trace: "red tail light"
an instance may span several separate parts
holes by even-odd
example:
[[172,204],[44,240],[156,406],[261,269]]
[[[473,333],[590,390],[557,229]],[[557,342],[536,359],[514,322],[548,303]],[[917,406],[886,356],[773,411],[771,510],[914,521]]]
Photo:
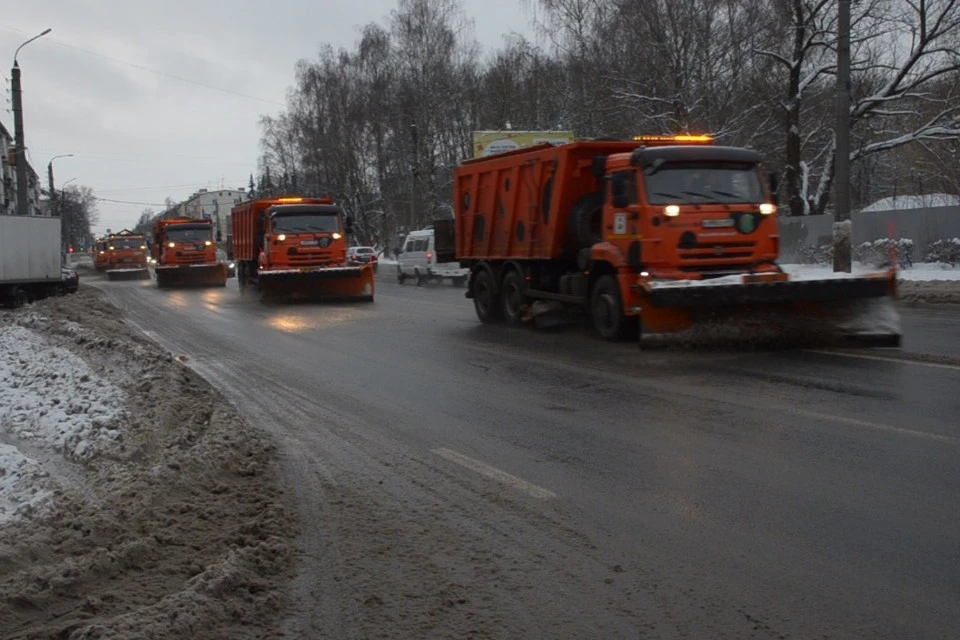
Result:
[[428,260],[431,260],[433,258],[433,254],[430,252],[428,252],[426,256]]

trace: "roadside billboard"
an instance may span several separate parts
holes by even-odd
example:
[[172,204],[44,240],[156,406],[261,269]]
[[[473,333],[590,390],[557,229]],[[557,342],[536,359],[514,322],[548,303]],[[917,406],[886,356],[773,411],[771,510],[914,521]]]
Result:
[[574,141],[574,131],[522,131],[505,130],[501,131],[473,131],[474,158],[479,158],[545,143],[556,145],[566,144]]

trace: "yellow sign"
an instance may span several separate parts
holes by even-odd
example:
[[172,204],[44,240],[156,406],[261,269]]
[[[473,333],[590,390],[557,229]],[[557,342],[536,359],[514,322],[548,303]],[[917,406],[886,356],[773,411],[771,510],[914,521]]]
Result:
[[573,142],[575,138],[573,131],[521,131],[506,130],[502,131],[473,131],[474,158],[485,157],[545,143],[560,145]]

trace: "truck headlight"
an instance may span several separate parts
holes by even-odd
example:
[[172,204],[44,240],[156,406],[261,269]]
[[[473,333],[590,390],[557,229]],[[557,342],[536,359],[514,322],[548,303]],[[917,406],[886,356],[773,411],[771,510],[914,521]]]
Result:
[[175,247],[175,243],[173,242],[169,242],[168,245],[169,248],[173,248]]
[[674,217],[679,216],[680,210],[678,205],[667,205],[664,209],[664,214],[669,217]]
[[281,242],[285,241],[286,239],[286,235],[284,234],[280,234],[277,236],[277,240]]
[[776,206],[772,204],[768,203],[763,203],[759,205],[759,212],[764,215],[768,215],[772,214],[776,212]]
[[340,233],[336,232],[335,231],[332,235],[332,236],[334,240],[338,240],[342,237]]

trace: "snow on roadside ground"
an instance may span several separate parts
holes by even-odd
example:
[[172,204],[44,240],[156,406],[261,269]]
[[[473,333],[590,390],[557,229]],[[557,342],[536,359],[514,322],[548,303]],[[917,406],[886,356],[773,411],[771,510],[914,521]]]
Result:
[[96,289],[84,288],[74,295],[46,300],[0,316],[0,512],[0,638],[118,638],[205,637],[260,638],[275,633],[287,606],[299,524],[282,482],[274,447],[261,432],[251,428],[206,382],[171,355],[123,323],[118,312]]
[[0,418],[5,429],[21,439],[35,439],[73,459],[82,460],[90,458],[105,440],[116,441],[121,437],[119,426],[126,397],[120,389],[94,372],[82,359],[63,348],[52,346],[40,334],[21,326],[7,326],[0,333]]
[[[955,267],[951,265],[942,263],[915,263],[912,267],[898,270],[898,279],[908,281],[960,281],[960,267]],[[788,274],[806,279],[821,277],[825,278],[836,277],[831,266],[793,264],[780,265]],[[855,263],[851,270],[853,274],[875,272],[882,270],[877,268]]]
[[48,505],[52,497],[52,492],[44,486],[48,476],[37,462],[21,453],[16,447],[0,442],[0,525],[25,517]]
[[[911,304],[960,304],[960,267],[942,263],[914,263],[910,268],[898,270],[897,297],[900,302]],[[834,274],[830,266],[789,264],[781,265],[791,276],[806,279],[821,277],[830,278],[841,274]],[[854,263],[852,270],[854,274],[876,271],[878,269]]]

